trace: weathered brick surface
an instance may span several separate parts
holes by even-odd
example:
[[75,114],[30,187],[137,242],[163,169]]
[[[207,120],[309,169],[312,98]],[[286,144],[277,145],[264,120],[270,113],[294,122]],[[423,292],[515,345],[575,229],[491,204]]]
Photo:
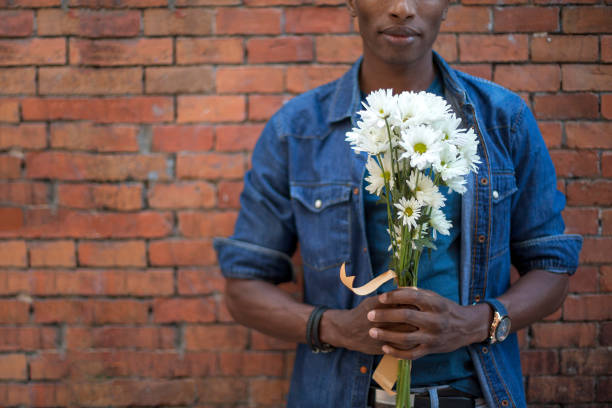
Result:
[[[244,173],[250,168],[250,155],[267,120],[293,96],[340,77],[361,53],[361,37],[342,0],[175,0],[11,0],[0,0],[0,406],[195,406],[203,408],[284,406],[296,345],[236,325],[223,301],[225,285],[212,245],[213,237],[230,235],[238,213]],[[461,0],[451,3],[434,48],[456,68],[517,91],[534,112],[557,171],[558,188],[568,196],[564,214],[566,233],[582,234],[585,240],[578,270],[570,280],[569,297],[558,311],[518,333],[529,406],[544,408],[593,408],[612,404],[610,372],[612,264],[612,8],[611,0]],[[300,294],[300,283],[282,286],[291,294]]]

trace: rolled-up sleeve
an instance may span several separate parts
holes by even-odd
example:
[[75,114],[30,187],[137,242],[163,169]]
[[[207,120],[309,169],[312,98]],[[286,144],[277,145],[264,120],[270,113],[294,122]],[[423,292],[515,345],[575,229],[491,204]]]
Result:
[[230,238],[216,238],[214,244],[223,276],[230,278],[261,279],[274,283],[286,282],[294,279],[291,257],[296,248],[296,235],[293,214],[289,192],[287,142],[286,137],[280,136],[279,116],[278,112],[267,124],[259,138],[252,155],[252,167],[244,177],[244,188],[240,198],[240,210],[233,234]]
[[562,211],[565,206],[565,197],[557,188],[555,169],[534,117],[524,102],[512,126],[513,137],[512,147],[516,179],[519,189],[512,202],[511,247],[512,262],[521,275],[533,269],[543,269],[552,272],[573,274],[578,266],[579,253],[582,245],[582,239],[580,235],[564,233],[565,226],[562,216]]

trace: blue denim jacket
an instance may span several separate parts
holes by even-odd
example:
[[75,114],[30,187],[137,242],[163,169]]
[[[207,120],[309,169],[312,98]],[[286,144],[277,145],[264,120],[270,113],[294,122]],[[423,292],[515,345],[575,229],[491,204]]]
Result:
[[[344,287],[339,280],[339,266],[345,261],[348,275],[356,275],[355,286],[361,285],[373,278],[366,238],[362,189],[366,155],[353,153],[344,135],[355,124],[360,98],[358,79],[361,58],[342,78],[293,98],[273,116],[265,127],[252,155],[252,170],[246,174],[240,210],[233,237],[214,240],[223,276],[235,278],[255,278],[277,283],[293,280],[291,257],[299,241],[304,273],[304,303],[342,309],[353,308],[363,300]],[[435,53],[434,58],[443,79],[446,98],[466,126],[473,127],[479,137],[479,155],[481,159],[477,174],[468,178],[468,190],[462,197],[461,231],[460,304],[466,305],[502,295],[510,285],[510,264],[522,274],[534,269],[543,269],[557,273],[573,273],[577,267],[581,238],[575,235],[565,235],[561,212],[565,204],[564,196],[556,189],[555,171],[533,115],[519,96],[493,83],[453,70]],[[341,348],[327,354],[313,354],[304,343],[297,348],[288,401],[288,407],[364,408],[373,368],[373,356]],[[514,333],[504,341],[493,345],[474,344],[469,347],[484,397],[490,407],[526,407],[517,337]]]

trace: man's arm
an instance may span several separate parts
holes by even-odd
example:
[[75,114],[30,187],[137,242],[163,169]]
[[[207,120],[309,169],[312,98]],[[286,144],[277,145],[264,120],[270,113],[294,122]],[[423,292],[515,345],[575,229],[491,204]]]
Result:
[[[399,358],[416,359],[427,354],[449,352],[470,344],[484,341],[489,335],[489,329],[492,319],[492,309],[486,304],[462,306],[431,291],[412,288],[403,288],[378,296],[382,304],[395,304],[399,307],[392,309],[377,309],[369,313],[368,318],[377,323],[405,322],[420,328],[414,332],[408,333],[376,328],[369,331],[374,338],[387,343],[383,348],[385,352]],[[568,292],[569,276],[565,274],[554,273],[542,270],[533,270],[522,276],[508,291],[498,298],[505,306],[512,321],[512,330],[516,331],[552,313],[560,307]],[[408,307],[413,305],[418,311]]]

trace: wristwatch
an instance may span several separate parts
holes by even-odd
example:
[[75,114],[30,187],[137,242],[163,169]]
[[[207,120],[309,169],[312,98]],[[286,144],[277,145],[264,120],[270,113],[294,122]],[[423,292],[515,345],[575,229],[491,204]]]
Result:
[[493,311],[493,319],[489,331],[488,343],[491,344],[504,341],[509,335],[511,326],[511,320],[506,309],[502,303],[495,299],[485,299],[484,301],[492,307]]

